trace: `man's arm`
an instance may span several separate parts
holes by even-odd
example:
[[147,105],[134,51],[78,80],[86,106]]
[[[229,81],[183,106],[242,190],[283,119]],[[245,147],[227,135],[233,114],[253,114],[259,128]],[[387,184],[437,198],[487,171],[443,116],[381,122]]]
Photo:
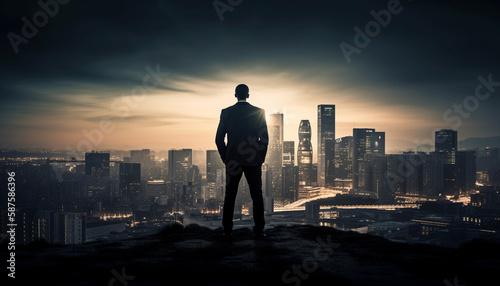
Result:
[[225,141],[224,141],[226,133],[226,129],[225,124],[223,118],[223,114],[221,111],[220,121],[217,130],[215,140],[219,154],[223,162],[225,163],[226,159],[226,153],[227,147]]

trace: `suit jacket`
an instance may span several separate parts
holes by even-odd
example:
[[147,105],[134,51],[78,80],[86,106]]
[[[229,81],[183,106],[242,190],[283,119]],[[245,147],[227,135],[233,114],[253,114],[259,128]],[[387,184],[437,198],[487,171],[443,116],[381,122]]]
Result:
[[[215,140],[221,158],[226,165],[230,164],[241,166],[261,166],[265,160],[269,138],[265,116],[265,111],[246,102],[239,102],[234,105],[222,110]],[[224,139],[227,134],[227,145]]]

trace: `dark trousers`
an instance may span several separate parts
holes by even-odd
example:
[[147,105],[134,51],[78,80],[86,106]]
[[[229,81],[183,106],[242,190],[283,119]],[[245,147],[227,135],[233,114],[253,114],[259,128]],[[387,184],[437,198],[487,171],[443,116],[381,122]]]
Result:
[[233,217],[236,197],[240,180],[243,174],[244,173],[249,186],[251,196],[253,203],[254,233],[260,233],[263,231],[265,223],[264,216],[264,205],[262,193],[262,172],[260,166],[241,166],[235,171],[234,169],[229,171],[226,167],[226,190],[223,211],[223,222],[224,232],[229,233],[232,231],[233,225]]

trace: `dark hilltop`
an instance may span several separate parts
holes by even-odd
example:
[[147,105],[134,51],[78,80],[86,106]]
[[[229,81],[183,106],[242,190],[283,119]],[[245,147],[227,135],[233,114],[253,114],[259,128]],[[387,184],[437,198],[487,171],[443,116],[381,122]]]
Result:
[[[30,285],[32,280],[43,285],[114,285],[118,286],[151,285],[350,285],[443,285],[448,286],[469,285],[489,285],[496,282],[500,267],[500,244],[494,241],[476,240],[464,244],[458,248],[445,248],[432,245],[415,245],[393,242],[381,237],[307,225],[279,226],[265,230],[268,237],[255,240],[250,228],[235,229],[232,241],[226,241],[220,238],[220,231],[194,225],[183,226],[179,224],[171,224],[155,235],[116,241],[96,242],[73,246],[56,246],[38,243],[18,248],[16,252],[16,279],[9,279],[9,284]],[[2,247],[4,253],[8,248]]]

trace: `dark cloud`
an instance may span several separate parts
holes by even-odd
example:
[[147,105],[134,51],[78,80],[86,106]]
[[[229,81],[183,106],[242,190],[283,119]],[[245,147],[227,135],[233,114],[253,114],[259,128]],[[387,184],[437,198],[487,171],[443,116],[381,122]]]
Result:
[[[358,89],[373,93],[377,100],[391,104],[406,104],[443,110],[474,92],[478,75],[493,74],[493,78],[500,81],[500,56],[498,49],[500,42],[500,5],[494,1],[400,1],[401,13],[391,15],[391,22],[379,32],[359,54],[353,54],[351,64],[347,62],[339,46],[342,41],[354,45],[355,27],[363,29],[373,18],[369,11],[387,9],[388,1],[283,1],[245,0],[232,11],[226,11],[222,23],[211,1],[202,0],[182,1],[95,1],[73,1],[59,6],[59,10],[27,43],[19,45],[19,53],[15,53],[7,35],[12,32],[22,36],[22,16],[32,21],[34,14],[41,10],[36,1],[3,1],[0,14],[3,39],[1,45],[0,88],[1,112],[13,113],[27,107],[54,105],[60,107],[77,102],[71,98],[83,93],[102,98],[113,97],[131,90],[140,83],[145,73],[145,67],[159,65],[171,74],[157,89],[180,92],[190,92],[191,88],[177,86],[177,79],[193,79],[216,80],[226,73],[248,71],[262,74],[287,73],[297,81],[307,81],[317,85],[330,86],[340,90]],[[496,118],[491,113],[500,103],[499,96],[490,98],[480,118],[489,122]]]

